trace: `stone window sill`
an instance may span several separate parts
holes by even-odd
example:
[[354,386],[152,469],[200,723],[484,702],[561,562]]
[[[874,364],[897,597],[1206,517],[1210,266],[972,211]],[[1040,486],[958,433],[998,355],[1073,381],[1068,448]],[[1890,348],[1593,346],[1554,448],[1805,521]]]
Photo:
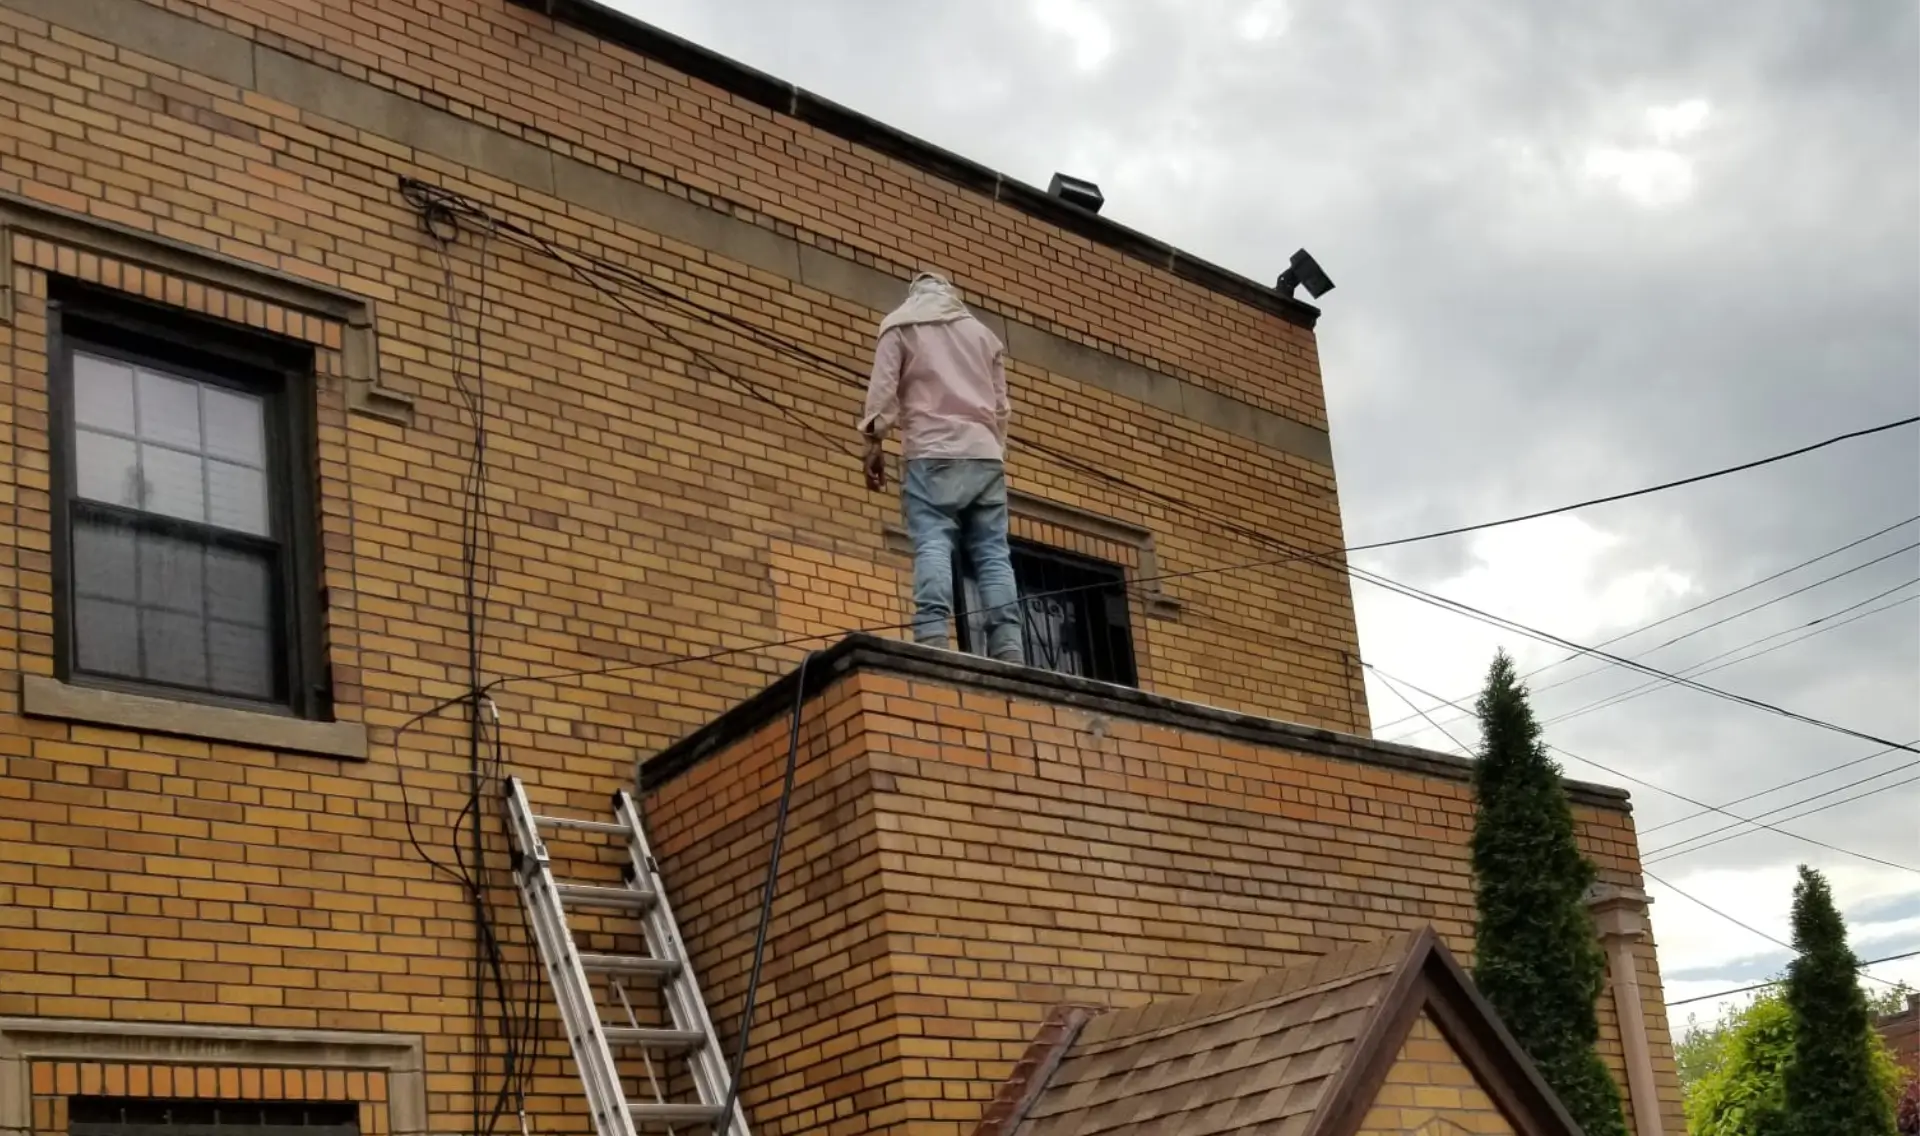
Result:
[[368,756],[368,733],[363,723],[321,722],[70,685],[46,676],[26,675],[22,684],[22,709],[26,715],[143,732],[167,734],[223,743],[364,761]]

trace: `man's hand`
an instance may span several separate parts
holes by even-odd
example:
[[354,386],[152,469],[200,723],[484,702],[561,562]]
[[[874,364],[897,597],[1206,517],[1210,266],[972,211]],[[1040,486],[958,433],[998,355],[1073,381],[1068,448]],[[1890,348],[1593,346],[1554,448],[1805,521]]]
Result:
[[885,489],[887,480],[887,468],[885,452],[879,439],[869,435],[866,440],[866,447],[863,462],[867,487],[872,491],[878,492]]

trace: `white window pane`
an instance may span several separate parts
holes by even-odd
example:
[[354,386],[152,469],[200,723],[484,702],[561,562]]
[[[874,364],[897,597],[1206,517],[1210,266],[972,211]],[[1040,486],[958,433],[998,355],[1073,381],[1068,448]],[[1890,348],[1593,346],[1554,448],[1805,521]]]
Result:
[[139,539],[139,599],[142,607],[161,608],[181,613],[196,614],[202,612],[205,592],[203,573],[205,550],[199,542],[157,533],[144,533]]
[[141,468],[145,497],[142,506],[145,511],[193,521],[205,521],[205,491],[202,459],[196,455],[151,445],[141,445]]
[[76,516],[72,529],[72,572],[74,592],[82,596],[131,602],[136,601],[136,534],[132,527],[109,521]]
[[79,597],[74,606],[74,635],[75,663],[80,670],[93,673],[140,678],[138,611],[135,606]]
[[75,420],[77,424],[131,435],[135,429],[133,372],[131,367],[102,358],[77,352],[72,357]]
[[206,432],[206,453],[255,468],[263,466],[265,458],[265,436],[263,406],[261,398],[204,385],[202,391]]
[[211,547],[206,550],[206,561],[209,613],[218,620],[259,628],[269,627],[273,614],[272,563],[267,557],[249,552]]
[[272,657],[272,635],[265,629],[213,621],[207,623],[207,630],[212,689],[222,693],[263,699],[273,697],[276,671]]
[[199,385],[193,382],[143,370],[138,373],[138,400],[139,434],[142,439],[198,450],[201,444]]
[[76,429],[75,458],[78,494],[86,499],[135,508],[141,507],[142,498],[135,443],[82,429]]
[[205,626],[199,618],[146,608],[141,611],[141,629],[140,642],[144,658],[144,677],[153,681],[204,689],[207,684]]
[[208,522],[225,528],[261,535],[269,534],[267,494],[265,475],[261,470],[211,459],[208,463]]

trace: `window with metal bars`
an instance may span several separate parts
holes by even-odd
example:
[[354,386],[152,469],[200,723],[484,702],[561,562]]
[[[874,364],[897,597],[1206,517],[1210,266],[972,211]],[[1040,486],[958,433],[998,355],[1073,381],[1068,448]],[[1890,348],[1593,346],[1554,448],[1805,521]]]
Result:
[[177,1100],[142,1098],[69,1097],[69,1136],[359,1136],[358,1106],[352,1103]]
[[[1027,666],[1128,686],[1137,685],[1125,574],[1121,566],[1057,550],[1033,542],[1012,540],[1009,548],[1020,602],[1018,606]],[[978,586],[970,567],[961,561],[955,566],[958,638],[962,650],[984,654],[987,633]]]
[[55,293],[53,376],[57,655],[63,680],[322,718],[329,709],[321,661],[310,403],[311,350],[273,337],[74,288]]

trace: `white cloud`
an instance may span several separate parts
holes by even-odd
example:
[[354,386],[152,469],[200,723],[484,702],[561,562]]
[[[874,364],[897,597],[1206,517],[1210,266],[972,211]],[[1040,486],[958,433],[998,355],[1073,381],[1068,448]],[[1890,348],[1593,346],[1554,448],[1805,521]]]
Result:
[[1712,112],[1711,104],[1703,98],[1692,98],[1668,105],[1649,107],[1644,112],[1644,129],[1655,145],[1595,145],[1587,149],[1582,170],[1589,179],[1610,182],[1626,198],[1648,209],[1664,209],[1679,205],[1692,196],[1696,183],[1694,159],[1675,147],[1703,130]]
[[1035,18],[1043,27],[1068,39],[1072,43],[1074,64],[1082,72],[1095,70],[1109,57],[1113,47],[1113,33],[1108,22],[1092,5],[1081,0],[1037,0],[1033,10]]
[[1695,179],[1692,161],[1673,151],[1656,148],[1623,149],[1610,147],[1596,147],[1587,152],[1584,169],[1590,178],[1612,182],[1619,192],[1637,204],[1650,208],[1667,208],[1685,201],[1693,192]]
[[[1619,564],[1620,538],[1577,516],[1563,515],[1474,534],[1468,567],[1450,578],[1423,585],[1424,589],[1498,616],[1580,642],[1593,643],[1662,615],[1695,589],[1688,575],[1664,563]],[[1566,655],[1564,650],[1359,582],[1354,595],[1368,659],[1391,673],[1448,698],[1478,689],[1495,648],[1505,648],[1524,672]],[[1385,724],[1411,712],[1389,688],[1369,690],[1376,722]],[[1407,735],[1411,725],[1388,730],[1385,735],[1450,751],[1456,747],[1449,738],[1430,729]],[[1477,735],[1470,722],[1449,728],[1460,742],[1471,744]],[[1456,713],[1445,709],[1436,716],[1443,722]]]
[[1291,23],[1292,15],[1290,5],[1284,0],[1261,0],[1243,11],[1235,23],[1236,30],[1242,39],[1257,42],[1285,35]]
[[1704,99],[1694,98],[1664,107],[1650,107],[1646,113],[1649,127],[1656,141],[1664,146],[1691,136],[1703,128],[1711,112],[1711,105]]

